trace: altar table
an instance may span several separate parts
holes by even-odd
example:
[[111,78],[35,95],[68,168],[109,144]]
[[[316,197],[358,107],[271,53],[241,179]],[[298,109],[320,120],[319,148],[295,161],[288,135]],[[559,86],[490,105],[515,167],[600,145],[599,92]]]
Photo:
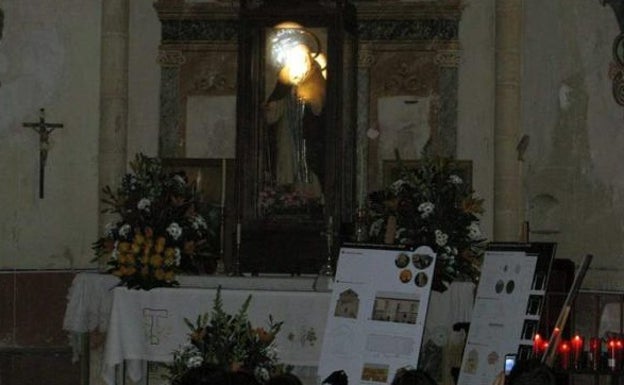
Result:
[[[186,342],[189,330],[183,321],[185,317],[194,321],[197,315],[211,311],[217,287],[221,285],[225,311],[235,312],[250,293],[252,297],[248,316],[255,327],[265,326],[270,313],[276,321],[285,321],[276,341],[281,361],[310,374],[318,364],[331,295],[331,281],[324,281],[325,277],[291,277],[276,276],[258,277],[190,276],[179,277],[181,287],[153,289],[149,291],[133,290],[117,287],[119,280],[111,274],[79,273],[73,282],[68,295],[68,303],[63,326],[70,334],[76,356],[80,350],[79,336],[87,332],[98,331],[107,333],[101,365],[103,377],[108,384],[115,383],[115,368],[125,362],[130,379],[138,383],[145,374],[147,361],[171,362],[173,349]],[[432,292],[423,342],[428,349],[434,345],[440,354],[425,354],[441,368],[455,366],[454,362],[460,362],[464,336],[452,328],[456,322],[470,322],[474,285],[467,282],[454,282],[445,293]],[[441,373],[440,384],[452,384],[453,380],[447,370]]]
[[[201,287],[158,288],[147,291],[116,287],[115,276],[90,274],[86,276],[77,276],[69,296],[68,308],[65,316],[64,329],[76,333],[98,330],[107,332],[102,365],[102,376],[108,384],[115,384],[115,367],[125,362],[130,379],[138,383],[145,374],[147,361],[165,363],[171,362],[173,350],[188,342],[189,327],[184,323],[184,317],[195,323],[197,316],[212,310],[217,289]],[[331,293],[326,291],[239,289],[220,289],[225,312],[236,313],[247,297],[252,296],[248,314],[249,319],[254,327],[267,327],[270,314],[275,321],[284,321],[276,340],[279,358],[284,364],[296,366],[317,366],[320,355],[320,347],[326,321]],[[105,313],[110,304],[110,313]]]

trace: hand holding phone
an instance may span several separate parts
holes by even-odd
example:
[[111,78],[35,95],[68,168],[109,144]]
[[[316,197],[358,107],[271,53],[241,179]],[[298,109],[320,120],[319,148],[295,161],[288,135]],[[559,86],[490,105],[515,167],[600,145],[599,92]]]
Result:
[[504,372],[505,376],[508,376],[513,368],[515,364],[516,360],[516,354],[507,354],[505,355],[504,366]]

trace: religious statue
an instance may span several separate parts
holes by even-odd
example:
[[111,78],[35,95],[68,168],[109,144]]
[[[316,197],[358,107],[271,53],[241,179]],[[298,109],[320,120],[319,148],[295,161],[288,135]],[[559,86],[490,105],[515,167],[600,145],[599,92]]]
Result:
[[[324,160],[324,128],[325,80],[322,67],[315,58],[319,54],[310,51],[309,47],[303,44],[295,44],[290,50],[287,58],[278,69],[277,78],[273,89],[268,96],[264,106],[267,141],[265,160],[265,173],[269,182],[277,186],[287,186],[309,197],[319,198],[323,195]],[[292,31],[288,30],[284,34],[291,34]],[[295,33],[301,33],[297,28]],[[273,44],[278,44],[279,40]]]

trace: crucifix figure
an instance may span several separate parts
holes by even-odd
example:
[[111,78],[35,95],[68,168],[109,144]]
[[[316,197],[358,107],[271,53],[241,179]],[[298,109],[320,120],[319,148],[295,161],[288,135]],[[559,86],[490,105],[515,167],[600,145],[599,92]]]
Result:
[[44,108],[41,108],[39,122],[24,122],[23,127],[31,128],[39,134],[39,148],[40,152],[39,163],[39,197],[41,200],[44,196],[44,172],[49,146],[49,138],[51,133],[57,128],[62,128],[64,124],[56,123],[49,123],[45,122],[45,112]]

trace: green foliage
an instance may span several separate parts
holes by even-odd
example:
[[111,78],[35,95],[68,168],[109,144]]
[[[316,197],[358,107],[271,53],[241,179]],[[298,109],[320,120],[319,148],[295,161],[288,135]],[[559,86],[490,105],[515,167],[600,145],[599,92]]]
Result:
[[389,243],[412,245],[428,245],[438,254],[433,283],[433,290],[444,291],[449,283],[457,279],[478,281],[480,274],[480,264],[486,241],[479,228],[479,216],[483,211],[482,206],[483,200],[476,197],[474,193],[460,176],[462,171],[450,159],[438,158],[424,158],[417,168],[407,169],[400,161],[401,176],[386,189],[370,194],[371,224],[369,234],[372,240],[380,243],[387,242],[387,224],[390,217],[396,218],[396,231]]
[[175,385],[179,380],[189,369],[201,366],[217,367],[227,370],[243,370],[254,374],[259,381],[264,382],[281,367],[278,363],[274,342],[275,338],[282,326],[282,322],[275,322],[269,315],[268,330],[261,328],[253,328],[247,316],[252,297],[248,296],[238,311],[233,315],[224,312],[220,287],[216,295],[211,313],[198,316],[194,323],[186,318],[185,322],[191,331],[189,335],[189,343],[174,352],[174,361],[169,367],[169,380]]
[[116,214],[119,219],[108,225],[105,234],[96,241],[93,246],[97,258],[106,258],[109,272],[120,277],[123,284],[129,287],[147,289],[160,286],[174,286],[177,282],[172,278],[176,272],[195,272],[195,266],[207,258],[215,258],[218,248],[218,238],[219,218],[216,210],[205,210],[194,182],[190,182],[183,172],[167,172],[163,167],[160,159],[138,154],[130,164],[131,172],[124,175],[119,186],[114,189],[109,186],[103,188],[104,213]]

